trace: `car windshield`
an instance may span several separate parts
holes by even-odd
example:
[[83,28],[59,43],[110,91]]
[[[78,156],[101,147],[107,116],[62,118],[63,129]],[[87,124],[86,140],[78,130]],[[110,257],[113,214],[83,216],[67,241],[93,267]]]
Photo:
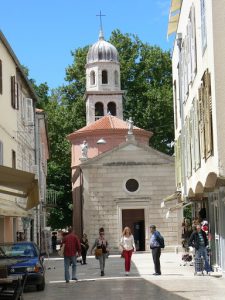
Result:
[[32,244],[22,243],[14,243],[12,244],[0,244],[0,258],[21,257],[33,257],[37,256],[35,249]]

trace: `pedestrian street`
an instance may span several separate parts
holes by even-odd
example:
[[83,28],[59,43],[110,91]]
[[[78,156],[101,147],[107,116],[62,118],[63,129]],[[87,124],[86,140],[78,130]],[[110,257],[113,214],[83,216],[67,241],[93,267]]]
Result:
[[70,283],[65,283],[64,276],[64,272],[63,259],[58,257],[54,258],[46,259],[46,289],[42,292],[37,292],[34,287],[24,292],[24,300],[71,299],[80,299],[89,300],[101,298],[110,300],[119,299],[128,299],[132,300],[141,299],[145,300],[150,299],[154,300],[167,299],[176,300],[189,299],[220,300],[224,299],[225,291],[225,278],[216,273],[216,272],[210,276],[194,276],[194,267],[189,265],[183,266],[183,262],[181,259],[181,253],[162,253],[161,262],[162,276],[153,276],[154,270],[151,253],[145,252],[143,253],[137,253],[132,256],[132,263],[130,276],[126,277],[124,273],[124,260],[118,255],[112,255],[106,260],[105,277],[100,277],[99,262],[92,256],[87,258],[87,265],[83,265],[77,264],[77,274],[78,282],[70,281]]

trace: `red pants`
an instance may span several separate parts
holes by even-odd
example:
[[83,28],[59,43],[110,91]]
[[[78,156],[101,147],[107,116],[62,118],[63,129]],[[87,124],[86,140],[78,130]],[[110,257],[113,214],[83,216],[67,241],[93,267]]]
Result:
[[125,261],[125,271],[128,272],[130,271],[131,262],[131,258],[133,250],[123,250],[123,253]]

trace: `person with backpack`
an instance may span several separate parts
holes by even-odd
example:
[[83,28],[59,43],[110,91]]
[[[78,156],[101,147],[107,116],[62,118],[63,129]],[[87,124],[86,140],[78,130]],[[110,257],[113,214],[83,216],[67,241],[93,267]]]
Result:
[[161,275],[161,268],[160,264],[161,248],[165,247],[164,243],[164,239],[161,235],[159,231],[156,230],[156,226],[154,225],[150,225],[150,231],[152,235],[151,234],[150,243],[150,248],[152,251],[153,262],[154,262],[155,273],[152,274],[155,275]]

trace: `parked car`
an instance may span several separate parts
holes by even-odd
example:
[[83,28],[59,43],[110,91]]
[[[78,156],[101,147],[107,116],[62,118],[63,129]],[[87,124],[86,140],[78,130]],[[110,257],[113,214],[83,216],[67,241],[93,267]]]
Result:
[[5,243],[0,243],[0,265],[7,265],[8,276],[27,275],[25,286],[30,285],[35,285],[38,291],[45,290],[45,268],[43,263],[44,259],[39,250],[36,244],[32,242],[28,242],[24,241],[25,242]]

